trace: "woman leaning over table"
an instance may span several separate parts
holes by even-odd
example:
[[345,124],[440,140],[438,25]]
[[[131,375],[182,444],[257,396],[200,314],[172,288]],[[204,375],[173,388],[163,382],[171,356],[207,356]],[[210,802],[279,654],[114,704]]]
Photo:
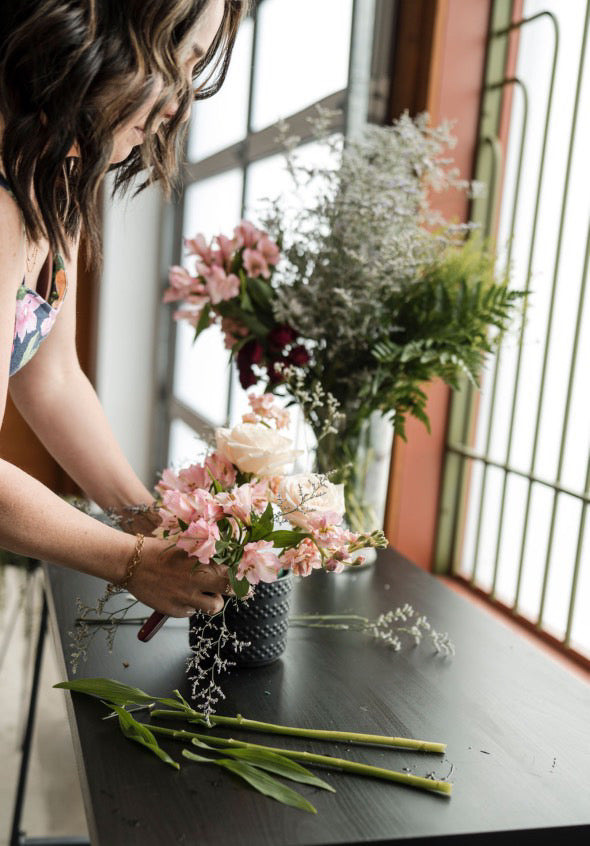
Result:
[[[105,509],[152,503],[152,496],[133,471],[116,442],[94,390],[80,368],[75,349],[76,267],[80,232],[98,255],[98,190],[108,170],[116,169],[116,185],[122,188],[138,171],[170,188],[192,99],[214,94],[223,81],[246,0],[2,0],[0,20],[0,424],[3,417],[8,389],[17,408],[57,461],[95,503]],[[171,616],[186,616],[198,609],[211,613],[220,610],[228,582],[224,566],[193,573],[190,559],[154,537],[134,537],[107,526],[82,513],[14,465],[0,459],[0,547],[35,558],[47,559],[116,584],[126,583],[139,600]]]

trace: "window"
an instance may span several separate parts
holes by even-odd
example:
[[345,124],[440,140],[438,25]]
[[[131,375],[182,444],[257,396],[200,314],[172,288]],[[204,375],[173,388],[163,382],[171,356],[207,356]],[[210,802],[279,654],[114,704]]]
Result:
[[[580,599],[590,594],[590,521],[586,520],[590,495],[590,401],[585,363],[590,360],[590,299],[587,290],[590,239],[588,198],[590,125],[584,105],[590,93],[590,69],[587,46],[590,5],[584,0],[564,4],[554,0],[525,0],[521,20],[510,29],[519,40],[515,70],[506,74],[493,53],[508,36],[505,25],[493,25],[488,65],[486,96],[478,168],[481,176],[487,170],[491,182],[501,177],[502,165],[494,139],[498,129],[490,131],[489,114],[511,98],[502,198],[498,212],[498,243],[504,247],[504,260],[512,264],[515,287],[531,289],[524,322],[520,320],[484,373],[475,428],[471,440],[451,427],[447,465],[460,463],[459,477],[467,490],[464,537],[461,544],[460,503],[455,511],[456,541],[452,554],[456,572],[566,646],[590,656],[590,619]],[[491,231],[495,212],[485,200],[475,211]],[[496,24],[501,4],[493,5]]]
[[[226,81],[217,96],[194,104],[188,143],[188,159],[182,199],[165,228],[162,269],[183,261],[182,238],[202,232],[208,238],[220,232],[230,233],[243,216],[256,220],[256,208],[264,197],[287,185],[277,141],[276,122],[281,118],[288,119],[294,133],[302,137],[301,155],[317,156],[317,147],[311,140],[307,119],[316,103],[342,110],[333,127],[335,134],[350,131],[362,110],[367,118],[375,0],[259,0],[252,14],[241,26]],[[210,328],[193,344],[193,330],[188,326],[168,319],[159,338],[161,383],[155,469],[196,457],[212,427],[238,422],[247,404],[219,331]],[[372,119],[379,119],[380,104],[377,96],[372,104]],[[293,420],[293,436],[303,437],[301,421]],[[383,41],[384,31],[376,33]]]

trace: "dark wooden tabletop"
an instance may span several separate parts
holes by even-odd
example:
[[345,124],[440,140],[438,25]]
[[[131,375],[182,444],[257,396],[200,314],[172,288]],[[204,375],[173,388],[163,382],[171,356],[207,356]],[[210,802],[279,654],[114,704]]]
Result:
[[[92,842],[104,846],[161,846],[171,844],[218,846],[310,846],[338,844],[461,843],[508,843],[508,832],[518,832],[516,843],[590,842],[590,686],[498,622],[392,551],[383,551],[373,568],[341,575],[317,573],[295,585],[294,610],[325,613],[350,611],[372,616],[408,602],[428,617],[436,629],[449,632],[457,647],[456,657],[440,658],[426,641],[397,653],[357,632],[290,628],[287,651],[280,661],[265,668],[233,671],[223,684],[227,698],[217,712],[284,724],[422,738],[449,743],[446,756],[273,737],[276,745],[335,755],[388,768],[449,779],[454,785],[451,798],[376,780],[317,769],[336,789],[336,795],[298,785],[319,811],[309,815],[259,795],[223,771],[186,761],[178,774],[121,735],[114,720],[103,722],[104,706],[89,697],[49,689],[44,696],[66,695]],[[139,643],[134,626],[121,626],[110,656],[100,633],[77,677],[111,677],[158,695],[167,695],[176,687],[189,696],[184,674],[187,651],[187,621],[170,621],[149,644]],[[66,675],[76,596],[88,603],[104,589],[103,582],[47,564],[46,574],[55,642]],[[239,733],[240,739],[269,743],[269,735]],[[180,762],[182,746],[173,742],[161,744]]]

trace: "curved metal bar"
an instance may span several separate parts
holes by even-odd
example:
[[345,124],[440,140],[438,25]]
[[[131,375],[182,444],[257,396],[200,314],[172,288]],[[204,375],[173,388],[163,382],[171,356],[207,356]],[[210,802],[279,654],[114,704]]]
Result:
[[[562,201],[557,241],[557,248],[554,265],[549,311],[545,337],[545,343],[539,395],[537,406],[536,421],[530,467],[532,473],[535,467],[544,394],[545,382],[553,321],[556,290],[563,238],[567,202],[570,182],[574,143],[579,111],[583,72],[585,63],[588,31],[590,19],[590,3],[587,3],[586,11],[575,98]],[[546,558],[540,605],[537,626],[542,625],[550,565],[549,553]],[[521,555],[523,555],[526,541],[526,533],[530,508],[531,490],[529,485],[525,515],[525,525],[522,538]]]
[[[510,226],[509,245],[507,259],[507,266],[509,266],[512,254],[512,249],[520,192],[525,143],[527,135],[528,117],[528,91],[522,80],[517,77],[511,77],[487,86],[487,90],[495,90],[511,85],[515,85],[520,89],[523,99],[523,116],[513,203]],[[486,435],[485,454],[489,454],[493,424],[497,385],[501,356],[501,342],[494,360],[489,416]],[[486,490],[486,485],[488,465],[484,464],[478,512],[474,552],[473,556],[474,560],[472,579],[474,582],[476,573]],[[498,534],[494,564],[494,572],[491,593],[492,597],[495,595],[502,521],[506,487],[507,474],[505,472],[504,479]]]
[[[587,504],[582,507],[577,543],[576,556],[573,574],[565,637],[564,642],[566,646],[570,646],[571,634],[575,609],[575,602],[581,559],[582,548],[584,537],[585,524],[588,508]],[[586,496],[590,498],[590,453],[589,455],[587,465],[585,485]]]

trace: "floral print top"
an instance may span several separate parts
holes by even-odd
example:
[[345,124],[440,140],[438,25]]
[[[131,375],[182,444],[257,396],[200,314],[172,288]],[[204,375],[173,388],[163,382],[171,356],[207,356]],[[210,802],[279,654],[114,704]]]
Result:
[[[26,287],[24,278],[17,292],[15,323],[9,373],[10,377],[23,367],[35,354],[53,326],[66,294],[67,284],[64,262],[60,254],[54,254],[52,264],[51,281],[47,301],[38,292]],[[0,173],[0,185],[11,193],[8,184]]]

